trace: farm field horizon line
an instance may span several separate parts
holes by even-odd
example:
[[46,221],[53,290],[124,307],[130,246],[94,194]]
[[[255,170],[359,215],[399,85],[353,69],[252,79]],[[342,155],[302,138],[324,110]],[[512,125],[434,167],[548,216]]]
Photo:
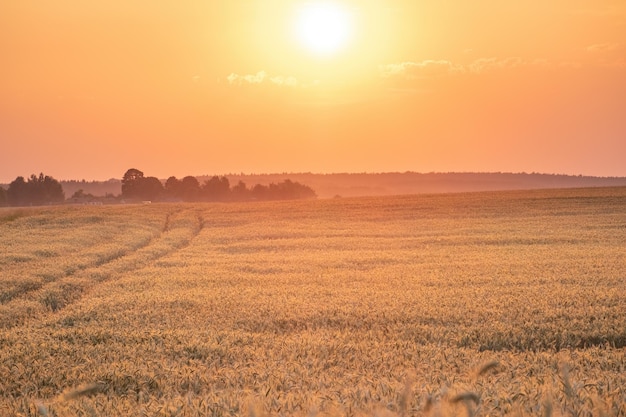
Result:
[[[201,185],[207,183],[212,187],[220,181],[220,188],[226,182],[230,182],[232,195],[226,196],[206,196],[206,200],[245,200],[242,190],[250,194],[254,187],[261,187],[258,191],[273,184],[278,185],[295,182],[321,198],[373,196],[384,196],[465,192],[576,188],[619,186],[626,186],[626,177],[601,177],[530,173],[481,173],[473,172],[461,173],[457,172],[443,173],[390,172],[384,173],[343,173],[325,174],[303,173],[261,174],[227,174],[221,177],[205,175],[192,177]],[[65,180],[59,181],[66,202],[75,203],[97,202],[105,204],[119,203],[122,196],[122,180],[113,178],[105,181]],[[167,182],[164,178],[159,181],[166,186],[166,193],[156,200],[181,200],[175,196],[174,184],[166,184],[176,177],[170,177]],[[0,197],[0,206],[4,205]],[[13,201],[12,206],[19,206]],[[152,197],[143,200],[154,200]],[[4,184],[5,192],[8,186]],[[149,178],[156,181],[156,177]]]

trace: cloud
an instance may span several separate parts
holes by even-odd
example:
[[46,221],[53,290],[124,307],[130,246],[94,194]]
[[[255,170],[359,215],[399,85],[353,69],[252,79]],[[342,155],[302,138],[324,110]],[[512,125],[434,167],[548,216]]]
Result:
[[295,77],[291,76],[272,76],[274,77],[270,77],[270,82],[274,84],[283,86],[294,87],[298,86],[298,81]]
[[265,84],[289,87],[295,87],[299,85],[298,81],[295,77],[278,75],[272,76],[263,71],[260,71],[255,74],[247,74],[243,75],[232,73],[226,78],[229,84],[238,86],[245,85],[256,85]]
[[494,71],[517,68],[526,64],[521,58],[517,57],[510,57],[502,59],[496,58],[482,58],[474,61],[468,66],[469,72],[477,74]]
[[410,80],[435,77],[468,74],[481,74],[518,68],[542,68],[546,69],[555,67],[552,63],[545,59],[525,60],[519,57],[514,57],[500,58],[493,57],[477,59],[468,64],[456,64],[450,61],[444,60],[427,60],[419,62],[406,62],[394,64],[383,65],[379,67],[381,78],[400,78]]
[[592,53],[596,53],[611,52],[616,51],[621,49],[621,44],[617,43],[599,43],[601,44],[596,44],[590,45],[586,47],[586,51]]
[[427,78],[446,75],[456,74],[465,72],[462,66],[458,66],[447,60],[426,60],[421,62],[406,62],[395,64],[381,65],[379,69],[381,77],[386,78],[392,78],[399,77],[409,79]]
[[258,73],[251,75],[240,75],[235,73],[231,73],[227,78],[229,84],[237,85],[250,84],[261,84],[266,79],[267,75],[265,71],[259,71]]
[[611,43],[601,43],[589,45],[585,49],[588,54],[596,60],[596,64],[606,68],[613,68],[622,69],[626,68],[626,62],[624,54],[626,50],[626,45],[621,43],[613,42]]

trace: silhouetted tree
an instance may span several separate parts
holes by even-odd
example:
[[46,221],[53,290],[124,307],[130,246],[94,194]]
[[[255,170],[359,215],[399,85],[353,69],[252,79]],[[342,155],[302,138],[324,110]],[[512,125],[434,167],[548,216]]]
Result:
[[13,206],[20,206],[29,204],[30,197],[27,184],[23,176],[18,176],[14,181],[10,183],[7,192],[7,199],[9,204]]
[[33,174],[29,179],[29,186],[33,188],[34,200],[34,204],[43,204],[55,202],[63,202],[65,198],[62,186],[59,182],[50,176],[46,176],[42,173],[38,177]]
[[141,192],[141,182],[144,178],[143,172],[133,168],[127,170],[122,179],[122,196],[126,198],[141,198],[140,194]]
[[206,199],[210,201],[224,201],[228,199],[230,192],[230,186],[229,181],[226,177],[222,177],[214,176],[210,180],[206,180],[202,188],[203,194]]
[[78,199],[82,200],[89,199],[94,199],[96,198],[93,194],[89,193],[85,193],[83,189],[77,189],[79,190],[75,191],[71,197],[71,199]]
[[268,186],[256,185],[252,190],[253,198],[259,200],[280,200],[307,199],[316,198],[316,193],[308,186],[287,179],[284,181],[277,184],[272,183]]
[[78,199],[90,197],[92,197],[94,196],[90,194],[86,194],[83,189],[77,189],[79,190],[75,191],[71,197],[73,199]]
[[1,187],[0,188],[0,206],[6,206],[7,204],[7,193],[5,189]]
[[40,173],[40,176],[31,175],[27,181],[21,176],[17,177],[9,186],[7,193],[7,199],[10,204],[15,206],[32,205],[39,205],[62,202],[65,198],[62,186],[59,182],[52,177]]
[[251,195],[253,199],[258,200],[264,200],[268,199],[269,192],[269,188],[266,186],[260,184],[256,184],[252,189],[251,191]]
[[166,181],[165,186],[165,194],[170,198],[182,198],[182,182],[174,176],[170,176]]
[[157,177],[145,177],[142,171],[132,168],[125,173],[122,182],[122,196],[126,198],[145,200],[158,200],[162,195],[164,190],[163,185]]
[[100,199],[99,198],[90,193],[86,193],[83,189],[79,189],[74,192],[69,200],[74,203],[81,203],[98,201]]
[[309,199],[316,198],[317,196],[314,190],[307,186],[287,179],[282,183],[278,184],[279,195],[281,199]]
[[163,194],[164,188],[161,182],[158,178],[154,177],[147,177],[140,180],[140,189],[139,196],[144,200],[156,200],[160,199],[161,195]]
[[251,199],[250,190],[248,190],[246,185],[243,181],[239,181],[237,185],[233,186],[231,190],[231,198],[236,201],[245,201]]
[[193,176],[187,176],[180,180],[171,175],[163,185],[156,177],[144,177],[144,173],[134,168],[127,171],[122,180],[122,197],[149,200],[156,200],[164,198],[173,199],[179,199],[185,201],[227,201],[232,200],[236,201],[257,200],[278,200],[316,198],[315,192],[309,187],[288,179],[276,184],[272,183],[268,186],[258,184],[249,190],[245,183],[241,181],[231,189],[229,181],[227,177],[214,176],[207,180],[201,186],[197,178]]
[[201,191],[200,185],[196,177],[191,176],[187,176],[182,179],[181,196],[186,201],[196,201],[199,199]]

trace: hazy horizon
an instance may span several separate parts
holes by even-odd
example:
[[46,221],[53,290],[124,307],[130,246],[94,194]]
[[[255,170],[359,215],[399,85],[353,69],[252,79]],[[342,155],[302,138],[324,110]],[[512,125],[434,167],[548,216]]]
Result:
[[[610,176],[603,176],[579,174],[548,173],[544,172],[512,172],[508,171],[496,172],[482,172],[474,171],[458,172],[454,171],[444,172],[393,171],[377,172],[329,172],[325,173],[319,172],[275,172],[253,173],[240,172],[193,174],[169,175],[159,176],[139,169],[147,176],[153,176],[163,181],[172,176],[181,179],[189,175],[197,178],[218,176],[219,177],[233,177],[282,176],[286,175],[301,176],[311,175],[312,176],[331,176],[348,175],[352,176],[365,175],[392,175],[396,174],[439,175],[530,175],[548,176],[583,177],[603,179],[617,178],[621,179],[626,178],[626,175]],[[59,178],[44,171],[43,174],[48,175],[61,182],[87,182],[104,183],[110,181],[121,181],[123,174],[104,179],[102,178]],[[0,184],[7,185],[20,176],[26,179],[32,175],[38,175],[43,172],[31,172],[31,173],[18,175],[8,180],[4,180],[0,179]]]
[[0,3],[0,51],[4,64],[0,72],[0,136],[3,157],[0,166],[0,183],[41,171],[60,180],[119,178],[131,166],[157,177],[249,172],[530,172],[609,177],[626,176],[626,117],[626,3],[616,0],[535,3],[503,2],[416,2],[412,0],[383,1],[240,0],[157,4],[144,0],[92,3],[75,0],[49,2],[25,1]]

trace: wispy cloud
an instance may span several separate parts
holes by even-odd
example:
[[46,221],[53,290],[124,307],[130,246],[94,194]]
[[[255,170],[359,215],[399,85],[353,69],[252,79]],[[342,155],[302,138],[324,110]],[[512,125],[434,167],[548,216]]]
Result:
[[391,78],[400,77],[410,79],[427,78],[446,75],[461,73],[465,72],[465,69],[461,66],[456,65],[449,61],[445,60],[426,60],[419,62],[405,62],[394,64],[381,65],[379,69],[381,77],[386,78]]
[[270,75],[264,71],[260,71],[255,74],[242,74],[231,73],[226,79],[229,84],[241,86],[242,85],[266,84],[289,87],[295,87],[299,85],[298,80],[292,76],[274,75]]
[[596,53],[613,52],[622,49],[622,45],[619,43],[600,43],[596,44],[593,44],[586,47],[586,51],[592,53]]
[[259,71],[258,73],[254,74],[243,75],[232,73],[227,77],[227,81],[231,84],[237,85],[250,84],[261,84],[267,77],[266,71]]
[[419,62],[406,62],[384,65],[379,67],[381,78],[401,78],[411,80],[411,79],[428,78],[450,75],[475,74],[480,74],[513,69],[518,68],[553,68],[556,66],[545,59],[527,60],[517,57],[500,58],[493,57],[477,59],[468,64],[463,65],[454,63],[446,60],[427,60]]
[[597,64],[604,67],[622,69],[626,68],[626,55],[623,53],[626,52],[626,45],[618,42],[609,42],[607,43],[600,43],[588,45],[585,50],[592,59],[594,59]]
[[511,57],[502,59],[491,57],[493,58],[485,58],[477,59],[467,66],[470,73],[478,74],[493,71],[517,68],[526,64],[520,57]]
[[277,75],[279,76],[274,76],[270,77],[270,82],[274,84],[283,86],[294,87],[298,86],[299,84],[298,80],[295,77],[291,76],[285,76]]

